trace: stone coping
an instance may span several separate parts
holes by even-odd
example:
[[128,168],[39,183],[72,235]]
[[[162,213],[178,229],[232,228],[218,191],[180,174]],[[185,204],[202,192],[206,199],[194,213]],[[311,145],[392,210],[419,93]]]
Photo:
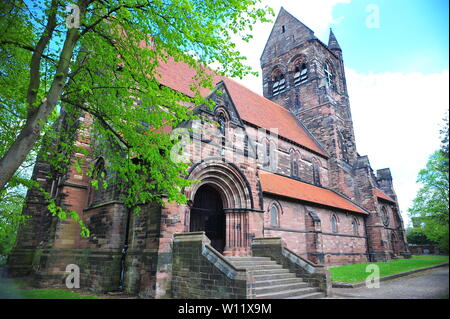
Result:
[[244,268],[239,268],[234,265],[230,262],[219,252],[210,245],[210,240],[206,236],[204,230],[199,232],[177,233],[174,234],[174,242],[196,242],[201,243],[202,246],[201,253],[204,257],[229,278],[232,279],[246,280],[247,274],[247,270]]
[[[445,264],[441,264],[433,266],[422,268],[417,269],[409,271],[391,275],[383,277],[380,278],[380,282],[397,278],[409,275],[415,273],[432,269],[449,265],[449,263],[443,263]],[[364,281],[362,282],[353,283],[339,282],[332,282],[332,287],[335,288],[358,288],[363,286],[367,283]]]

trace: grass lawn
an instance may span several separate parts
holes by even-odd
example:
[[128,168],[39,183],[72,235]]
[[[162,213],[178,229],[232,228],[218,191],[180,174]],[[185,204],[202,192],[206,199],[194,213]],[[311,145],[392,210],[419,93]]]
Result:
[[99,299],[94,296],[83,296],[71,290],[65,289],[29,289],[25,290],[21,290],[22,295],[24,299]]
[[359,264],[331,267],[328,269],[330,273],[332,282],[345,282],[352,283],[364,281],[370,273],[365,271],[367,265],[372,264],[378,265],[380,269],[380,276],[382,277],[409,271],[441,264],[449,262],[449,256],[414,256],[410,259],[400,259],[387,262],[380,262]]
[[99,299],[96,296],[82,295],[79,293],[72,290],[66,289],[33,289],[28,287],[28,283],[18,280],[0,280],[0,299]]

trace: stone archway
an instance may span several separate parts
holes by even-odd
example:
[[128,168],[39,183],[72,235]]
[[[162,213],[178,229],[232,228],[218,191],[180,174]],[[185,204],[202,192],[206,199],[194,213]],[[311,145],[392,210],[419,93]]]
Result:
[[[201,181],[185,189],[185,195],[193,202],[193,207],[191,208],[189,220],[195,222],[207,217],[199,217],[199,211],[195,205],[208,206],[206,209],[217,210],[220,206],[218,202],[222,205],[223,215],[217,215],[215,217],[224,216],[224,239],[223,255],[244,255],[248,254],[250,245],[249,232],[250,227],[248,214],[253,208],[253,199],[249,183],[244,176],[235,165],[212,159],[201,162],[192,167],[188,178],[192,180],[197,180]],[[202,202],[200,198],[205,195],[197,195],[205,192],[210,194],[215,201],[208,203],[208,201]],[[195,229],[198,227],[189,225],[189,230],[203,230],[208,237],[208,231],[212,235],[212,230],[205,229]],[[214,240],[210,238],[212,246],[221,247],[220,239]]]

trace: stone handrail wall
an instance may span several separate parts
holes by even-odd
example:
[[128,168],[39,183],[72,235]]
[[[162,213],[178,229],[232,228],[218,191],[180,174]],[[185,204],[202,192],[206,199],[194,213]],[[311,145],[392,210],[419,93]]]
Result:
[[271,238],[254,238],[252,242],[252,255],[260,257],[269,257],[273,259],[284,267],[295,273],[297,276],[302,278],[312,286],[317,287],[327,295],[330,295],[331,283],[329,273],[323,265],[314,263],[306,259],[299,256],[291,250],[287,248],[280,237],[275,237]]
[[172,297],[178,299],[191,299],[202,298],[209,299],[213,298],[226,299],[239,299],[254,298],[254,294],[252,282],[251,274],[244,269],[235,267],[210,245],[210,240],[206,237],[204,232],[193,232],[189,233],[175,233],[173,243],[172,287]]

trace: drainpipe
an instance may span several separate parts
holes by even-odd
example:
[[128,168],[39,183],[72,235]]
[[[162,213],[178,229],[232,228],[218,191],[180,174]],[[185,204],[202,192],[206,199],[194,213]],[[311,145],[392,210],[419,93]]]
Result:
[[118,286],[119,291],[123,291],[124,290],[125,268],[125,264],[128,247],[128,242],[130,223],[130,217],[131,219],[130,209],[127,209],[127,218],[125,231],[125,235],[123,247],[121,251],[120,271],[120,275],[119,288]]

